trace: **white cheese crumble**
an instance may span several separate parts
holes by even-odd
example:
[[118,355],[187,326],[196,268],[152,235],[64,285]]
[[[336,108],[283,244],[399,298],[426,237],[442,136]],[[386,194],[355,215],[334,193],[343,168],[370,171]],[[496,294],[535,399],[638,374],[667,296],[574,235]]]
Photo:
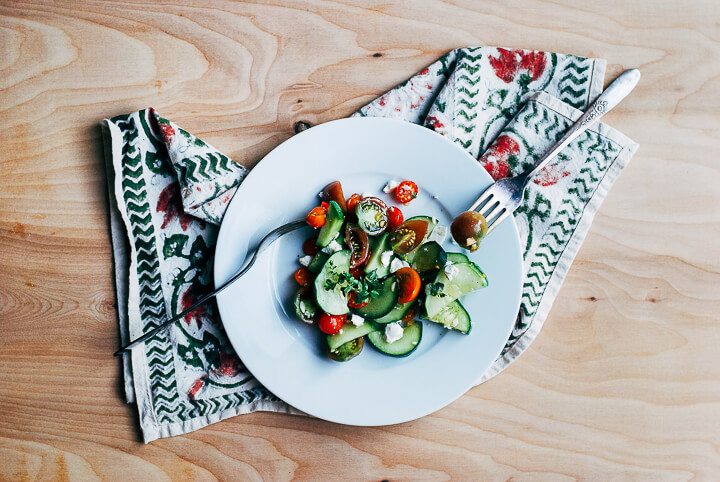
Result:
[[390,265],[390,262],[394,254],[392,250],[387,250],[389,251],[384,251],[381,255],[380,259],[382,266],[386,267]]
[[448,228],[445,226],[437,225],[431,232],[427,239],[427,243],[428,242],[434,241],[441,245],[446,241]]
[[432,216],[434,217],[431,217],[432,223],[436,225],[440,222],[439,221],[436,217]]
[[382,191],[387,194],[391,193],[391,192],[399,186],[399,182],[395,180],[389,180],[386,184]]
[[313,256],[309,255],[301,257],[299,260],[298,260],[301,265],[307,267],[308,267],[313,258]]
[[364,318],[358,315],[354,314],[353,313],[350,317],[350,319],[351,323],[357,327],[361,326],[364,322]]
[[362,195],[362,198],[375,197],[373,193],[368,192],[364,192]]
[[398,322],[393,322],[395,323],[390,323],[386,325],[384,333],[384,338],[387,343],[391,344],[398,340],[402,338],[403,334],[403,329]]
[[398,258],[393,258],[390,265],[390,270],[393,274],[394,273],[400,269],[405,267],[409,267],[408,263]]
[[338,334],[342,334],[343,333],[343,329],[340,329],[338,332]]
[[445,266],[444,269],[444,273],[448,280],[452,280],[458,273],[459,271],[458,267],[454,265],[451,261],[447,261]]
[[321,251],[327,254],[331,255],[336,252],[342,250],[342,246],[335,240],[334,240],[330,243],[324,248]]

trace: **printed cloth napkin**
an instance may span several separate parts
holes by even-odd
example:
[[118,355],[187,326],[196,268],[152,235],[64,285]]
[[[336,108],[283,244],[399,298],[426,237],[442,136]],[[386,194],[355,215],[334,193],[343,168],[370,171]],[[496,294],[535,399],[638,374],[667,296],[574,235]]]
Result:
[[[195,299],[212,289],[211,274],[214,244],[224,211],[247,171],[225,155],[150,109],[103,120],[119,324],[122,344],[138,336],[192,304]],[[362,108],[354,115],[396,118],[421,124],[453,140],[479,160],[495,180],[523,172],[559,138],[601,92],[605,67],[603,60],[536,51],[481,47],[453,50],[409,80]],[[524,249],[525,279],[522,300],[515,327],[499,359],[478,379],[479,384],[500,372],[526,350],[540,330],[570,266],[606,193],[637,148],[635,143],[605,124],[598,124],[570,144],[531,184],[515,217]],[[137,348],[123,359],[127,402],[137,402],[144,441],[185,433],[238,414],[261,410],[300,414],[260,385],[237,358],[228,342],[212,304],[187,315],[168,332]]]

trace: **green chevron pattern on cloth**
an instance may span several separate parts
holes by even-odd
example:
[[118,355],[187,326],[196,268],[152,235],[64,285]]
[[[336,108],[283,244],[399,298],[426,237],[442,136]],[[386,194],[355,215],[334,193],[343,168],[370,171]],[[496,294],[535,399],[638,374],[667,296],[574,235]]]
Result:
[[[211,269],[217,229],[226,208],[247,171],[224,154],[150,109],[103,121],[121,342],[127,342],[160,323],[166,316],[180,312],[211,288]],[[605,61],[547,52],[480,47],[452,50],[409,80],[362,108],[354,115],[388,117],[421,124],[451,139],[478,160],[496,180],[526,171],[601,92]],[[515,216],[524,245],[525,278],[520,313],[502,356],[478,381],[479,384],[503,370],[531,344],[542,326],[566,274],[607,191],[638,147],[636,143],[601,123],[574,141],[533,182]],[[125,390],[128,401],[137,403],[145,441],[185,433],[234,415],[259,410],[300,413],[272,395],[252,377],[232,350],[211,305],[192,312],[165,335],[157,337],[124,359]]]

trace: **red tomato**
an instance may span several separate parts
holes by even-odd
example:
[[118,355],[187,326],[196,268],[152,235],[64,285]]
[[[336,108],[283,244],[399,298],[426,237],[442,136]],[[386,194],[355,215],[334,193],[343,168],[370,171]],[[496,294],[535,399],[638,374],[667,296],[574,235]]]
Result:
[[363,271],[363,266],[357,266],[359,267],[351,268],[350,267],[349,272],[355,279],[359,279],[362,277],[364,270]]
[[409,267],[404,267],[395,272],[395,276],[399,284],[400,296],[398,300],[399,303],[407,303],[414,300],[419,294],[421,286],[421,280],[419,274],[413,269]]
[[355,212],[355,208],[357,204],[362,198],[363,197],[359,194],[355,193],[349,197],[346,204],[347,206],[347,210],[350,214]]
[[306,217],[307,223],[314,228],[319,228],[323,226],[326,222],[327,208],[323,208],[322,206],[314,208],[310,211]]
[[387,212],[388,216],[388,229],[393,230],[403,222],[404,217],[400,209],[395,207],[390,207]]
[[345,231],[345,240],[351,251],[350,260],[350,268],[354,268],[358,267],[367,261],[370,253],[369,246],[369,239],[367,234],[359,226],[355,225],[347,224]]
[[404,254],[408,253],[420,245],[427,232],[429,222],[421,220],[409,220],[404,222],[391,232],[389,239],[392,250],[396,253],[400,254]]
[[355,291],[350,291],[348,295],[348,306],[353,309],[356,309],[361,308],[367,305],[368,301],[367,300],[361,303],[357,303],[357,292]]
[[325,186],[320,194],[323,201],[335,201],[339,206],[342,212],[346,214],[346,200],[345,200],[341,184],[339,181],[334,181]]
[[395,194],[398,201],[403,204],[407,204],[417,197],[418,191],[418,186],[414,182],[410,181],[403,181],[396,189]]
[[326,313],[322,313],[317,324],[322,332],[331,335],[338,333],[341,329],[346,320],[346,315],[330,315]]
[[313,282],[314,276],[312,272],[306,267],[300,267],[294,274],[295,279],[299,285],[304,287],[309,286]]
[[324,209],[326,213],[329,208],[329,202],[323,201],[322,201],[320,207]]
[[411,306],[402,318],[401,320],[405,322],[408,322],[413,320],[417,314],[417,310],[416,306]]
[[320,247],[316,246],[317,237],[313,237],[309,238],[303,243],[302,250],[305,255],[314,256],[320,251]]

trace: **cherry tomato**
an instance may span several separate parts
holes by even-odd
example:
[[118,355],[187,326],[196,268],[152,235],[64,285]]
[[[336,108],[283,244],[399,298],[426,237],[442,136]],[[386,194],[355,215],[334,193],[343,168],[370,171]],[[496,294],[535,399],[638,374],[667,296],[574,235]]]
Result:
[[363,307],[367,305],[368,301],[367,300],[361,303],[357,303],[357,292],[355,291],[350,291],[348,295],[348,306],[353,309],[358,309]]
[[329,203],[324,201],[322,202],[320,207],[323,208],[327,213],[327,211],[329,208]]
[[351,251],[350,258],[350,268],[356,268],[366,262],[369,256],[369,239],[367,233],[358,226],[357,225],[347,224],[345,231],[345,240]]
[[415,317],[417,314],[417,310],[416,306],[411,306],[402,318],[401,321],[408,322],[412,321]]
[[399,284],[400,296],[398,300],[399,303],[407,303],[414,300],[419,294],[421,286],[421,280],[419,274],[413,269],[409,267],[404,267],[395,272],[395,276]]
[[355,212],[355,209],[357,204],[362,198],[363,197],[359,194],[355,193],[348,198],[346,204],[348,212],[353,213]]
[[331,315],[323,312],[318,321],[318,325],[321,331],[326,334],[331,335],[338,333],[341,329],[346,320],[346,315]]
[[308,238],[303,244],[302,250],[305,255],[314,256],[320,251],[320,247],[316,246],[317,237]]
[[334,181],[325,186],[321,192],[321,197],[323,201],[335,201],[339,206],[343,213],[347,213],[346,201],[343,192],[341,184],[339,181]]
[[391,232],[389,239],[392,250],[396,253],[400,254],[404,254],[408,253],[420,245],[427,232],[429,222],[421,220],[408,220],[399,225],[396,229]]
[[403,222],[404,218],[403,214],[402,214],[401,210],[395,207],[389,207],[387,212],[388,216],[388,229],[393,230]]
[[398,201],[403,204],[407,204],[417,197],[418,191],[418,186],[414,182],[410,181],[404,181],[399,184],[395,191],[395,195]]
[[349,273],[356,279],[360,279],[363,275],[364,271],[362,266],[357,266],[359,267],[351,268],[349,269]]
[[323,226],[326,221],[327,209],[321,206],[312,209],[308,214],[306,218],[307,223],[314,228],[319,228]]
[[374,197],[364,197],[356,206],[356,212],[359,226],[368,234],[374,236],[378,235],[386,231],[388,222],[387,206],[381,199]]
[[294,274],[295,279],[299,285],[305,287],[310,286],[314,278],[313,273],[306,267],[300,267]]
[[461,246],[472,251],[476,251],[482,238],[487,234],[488,227],[487,222],[484,216],[477,212],[471,211],[467,211],[458,215],[452,222],[450,229],[453,239]]

